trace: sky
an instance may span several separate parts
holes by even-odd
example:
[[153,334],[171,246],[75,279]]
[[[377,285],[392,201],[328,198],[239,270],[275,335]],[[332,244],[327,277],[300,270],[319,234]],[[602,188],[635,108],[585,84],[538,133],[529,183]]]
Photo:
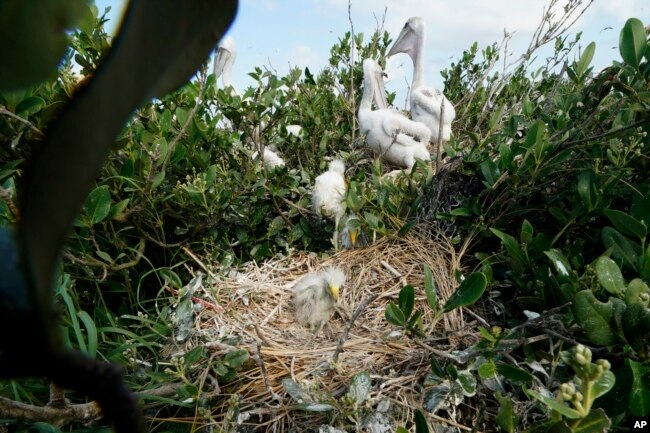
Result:
[[[502,40],[505,31],[514,34],[507,47],[516,58],[527,48],[534,31],[541,20],[543,10],[550,0],[351,0],[351,18],[355,34],[361,32],[369,36],[385,16],[384,27],[395,40],[408,17],[421,16],[427,24],[427,39],[425,43],[425,73],[427,84],[440,88],[443,82],[440,71],[459,59],[475,40],[481,48]],[[331,47],[350,29],[347,0],[240,0],[238,15],[228,33],[237,44],[237,56],[232,72],[234,85],[240,91],[255,83],[248,75],[256,66],[275,70],[282,75],[287,73],[290,67],[307,67],[314,73],[327,66]],[[646,25],[650,24],[650,8],[645,0],[596,0],[571,28],[571,33],[582,32],[581,46],[585,46],[592,41],[596,41],[596,51],[592,65],[597,70],[620,58],[618,47],[619,33],[627,18],[637,17]],[[406,54],[399,54],[389,59],[386,69],[388,75],[386,89],[399,93],[395,101],[400,101],[411,78],[412,66],[410,59]],[[114,32],[125,0],[95,0],[100,12],[110,5],[108,32]],[[568,0],[558,0],[559,6],[564,6]]]

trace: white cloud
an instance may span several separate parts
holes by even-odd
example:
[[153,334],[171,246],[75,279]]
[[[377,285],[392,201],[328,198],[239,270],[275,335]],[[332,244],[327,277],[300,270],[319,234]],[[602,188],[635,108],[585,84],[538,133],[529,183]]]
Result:
[[298,44],[290,50],[286,64],[292,67],[299,67],[303,70],[307,66],[314,73],[318,71],[326,62],[326,58],[308,46]]

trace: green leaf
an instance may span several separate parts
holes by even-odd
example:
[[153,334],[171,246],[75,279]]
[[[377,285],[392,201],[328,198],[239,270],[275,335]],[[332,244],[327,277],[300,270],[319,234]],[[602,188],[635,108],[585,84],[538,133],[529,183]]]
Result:
[[418,408],[414,412],[414,418],[416,429],[415,428],[415,433],[429,433],[429,429],[426,417]]
[[534,233],[534,230],[532,225],[529,221],[525,219],[522,224],[520,232],[520,242],[523,244],[528,244],[532,241]]
[[527,389],[525,389],[525,393],[543,403],[548,407],[553,410],[559,413],[563,416],[570,419],[577,419],[582,418],[581,414],[577,410],[573,409],[558,401],[550,397],[542,396],[539,392]]
[[293,380],[289,378],[282,379],[282,384],[284,389],[295,401],[300,402],[304,400],[303,396],[303,392],[299,384]]
[[166,174],[166,171],[164,168],[153,176],[152,183],[152,189],[156,189],[162,182],[165,178]]
[[558,275],[559,279],[563,281],[570,281],[576,279],[571,272],[571,267],[569,262],[559,249],[551,249],[543,253],[550,259],[552,264],[556,270]]
[[471,397],[475,395],[477,386],[477,381],[475,377],[469,370],[464,370],[459,372],[456,381],[461,387],[463,395],[467,397]]
[[123,213],[127,206],[130,201],[130,198],[127,198],[111,206],[111,208],[108,215],[107,216],[108,219],[113,219],[117,216]]
[[227,365],[233,368],[236,368],[242,365],[249,357],[248,351],[244,349],[240,349],[238,350],[232,351],[226,354],[223,359],[223,362]]
[[645,303],[644,306],[648,307],[647,302],[642,302],[641,295],[645,293],[650,295],[650,288],[642,279],[636,278],[629,283],[627,288],[625,291],[625,303],[629,306],[635,303]]
[[480,272],[474,272],[461,282],[460,286],[458,288],[448,299],[443,308],[443,312],[448,312],[454,309],[472,304],[478,300],[486,289],[487,284],[487,280],[484,274]]
[[598,190],[598,180],[595,174],[590,170],[588,171],[584,171],[579,175],[577,189],[582,201],[588,212],[590,212],[597,208],[597,204],[600,200],[600,194]]
[[95,325],[94,321],[86,311],[79,311],[77,315],[83,324],[86,330],[87,342],[86,355],[92,358],[96,358],[98,342],[97,329]]
[[478,369],[479,375],[482,379],[486,379],[493,378],[496,374],[496,366],[493,361],[489,360],[480,365]]
[[399,309],[403,312],[405,319],[408,319],[411,315],[414,305],[414,290],[413,286],[409,284],[404,286],[400,291],[398,301],[399,305]]
[[573,301],[573,309],[576,322],[580,325],[587,336],[593,343],[605,346],[610,346],[618,342],[616,330],[616,321],[615,316],[618,310],[625,307],[624,301],[616,298],[610,298],[607,303],[602,303],[595,298],[591,290],[584,290],[577,293]]
[[398,326],[402,326],[405,323],[406,319],[403,312],[398,306],[391,302],[386,306],[385,315],[386,320],[391,324]]
[[592,385],[593,399],[595,399],[605,394],[610,391],[613,387],[616,379],[614,373],[608,370],[603,372],[602,376]]
[[441,404],[445,402],[449,395],[451,391],[450,387],[447,383],[443,383],[426,389],[423,395],[423,408],[428,412],[433,413],[439,408]]
[[625,338],[632,348],[638,352],[643,352],[650,338],[650,309],[646,307],[642,304],[637,302],[638,303],[629,304],[623,313],[622,318],[622,327]]
[[632,360],[628,358],[625,360],[632,372],[633,378],[632,388],[630,392],[630,408],[632,415],[640,417],[647,417],[650,413],[650,383],[648,379],[650,376],[650,368],[644,366],[640,363]]
[[624,264],[632,268],[636,268],[637,262],[637,254],[633,245],[627,238],[611,227],[604,227],[601,231],[601,238],[607,249],[612,248],[612,254],[614,257],[622,260]]
[[623,60],[628,64],[636,68],[638,68],[643,57],[647,46],[645,30],[643,23],[638,18],[629,18],[620,33],[619,44],[620,53]]
[[647,234],[647,226],[633,217],[623,212],[617,210],[607,209],[604,212],[618,231],[626,235],[635,237],[639,239],[644,239]]
[[356,405],[362,404],[368,397],[371,387],[371,382],[370,375],[366,372],[362,372],[356,374],[352,377],[349,390],[348,395]]
[[409,431],[405,428],[401,426],[398,426],[396,430],[396,433],[409,433]]
[[602,256],[595,261],[595,269],[598,280],[603,287],[610,293],[619,296],[625,288],[625,283],[621,272],[617,264],[608,257]]
[[109,254],[105,252],[100,250],[96,250],[96,252],[97,256],[101,258],[104,261],[108,263],[113,263],[113,259],[112,258]]
[[596,46],[595,42],[591,42],[585,49],[577,63],[576,72],[579,77],[581,77],[584,75],[592,60],[594,55]]
[[502,395],[498,391],[495,395],[499,403],[499,408],[495,420],[500,428],[507,433],[513,433],[516,431],[519,421],[519,417],[514,413],[513,401],[511,397]]
[[576,426],[571,429],[572,433],[607,433],[610,431],[611,421],[607,416],[605,412],[602,408],[591,410],[583,419],[578,422]]
[[499,169],[495,162],[490,159],[486,159],[483,163],[480,164],[480,168],[484,178],[485,178],[485,183],[488,188],[492,187],[496,182],[499,179],[500,173]]
[[438,303],[437,298],[435,281],[431,270],[429,266],[425,262],[424,267],[424,287],[427,303],[432,310],[436,311],[438,307]]
[[15,111],[17,115],[25,114],[28,116],[37,112],[41,110],[46,104],[42,98],[34,96],[32,96],[25,99],[18,104]]
[[184,364],[186,369],[194,366],[199,363],[200,360],[204,358],[205,351],[202,346],[198,346],[185,353],[184,358]]
[[298,404],[294,406],[295,409],[302,410],[309,412],[317,412],[319,413],[324,412],[328,412],[336,410],[336,407],[332,405],[323,403],[307,403],[303,404]]
[[523,383],[528,385],[532,385],[534,379],[533,375],[522,369],[512,365],[505,363],[500,362],[496,364],[496,371],[507,379],[514,382]]
[[106,218],[110,212],[111,204],[111,199],[109,190],[107,186],[100,186],[91,191],[86,200],[84,210],[90,224],[91,225],[97,224]]
[[506,249],[510,255],[512,262],[513,267],[516,272],[522,272],[524,265],[527,261],[524,253],[516,239],[512,236],[494,228],[490,228],[490,231],[498,237],[502,242]]

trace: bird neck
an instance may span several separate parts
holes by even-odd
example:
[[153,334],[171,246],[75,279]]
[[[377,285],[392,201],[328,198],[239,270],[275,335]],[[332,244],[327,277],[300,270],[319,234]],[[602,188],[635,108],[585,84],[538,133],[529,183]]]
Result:
[[416,43],[414,49],[412,53],[413,67],[413,78],[411,88],[414,89],[424,85],[424,45],[425,35],[423,30],[422,32],[418,33]]
[[374,81],[370,73],[364,71],[364,87],[361,101],[359,106],[359,110],[371,110],[372,106],[372,102],[374,95],[377,90],[374,87]]

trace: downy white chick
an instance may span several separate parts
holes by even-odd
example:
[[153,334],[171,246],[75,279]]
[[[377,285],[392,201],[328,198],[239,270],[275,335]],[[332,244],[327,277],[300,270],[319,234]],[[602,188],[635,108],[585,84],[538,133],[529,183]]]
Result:
[[345,282],[346,277],[343,271],[340,267],[329,267],[321,271],[310,273],[300,279],[295,285],[293,289],[293,297],[296,319],[300,324],[309,328],[313,332],[318,334],[329,321],[339,298],[339,291]]

